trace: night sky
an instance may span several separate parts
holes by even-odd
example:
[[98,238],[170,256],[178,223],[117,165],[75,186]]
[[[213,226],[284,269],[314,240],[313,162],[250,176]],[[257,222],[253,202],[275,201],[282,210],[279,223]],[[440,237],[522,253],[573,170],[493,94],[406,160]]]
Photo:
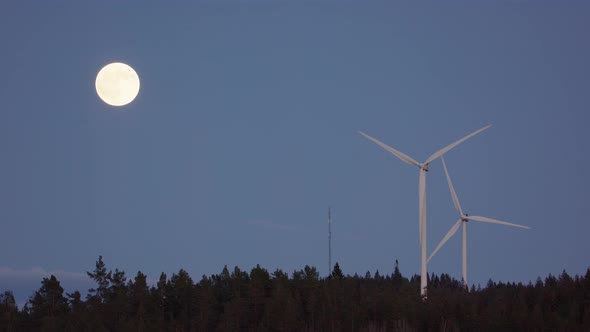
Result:
[[[359,129],[421,162],[442,147],[488,124],[493,126],[444,155],[464,212],[531,226],[530,230],[470,222],[468,229],[469,283],[485,285],[488,279],[526,283],[551,273],[585,274],[590,250],[590,179],[585,167],[590,164],[590,38],[590,6],[587,2],[499,1],[408,2],[386,1],[247,1],[175,3],[153,1],[81,3],[72,1],[30,2],[4,1],[0,5],[0,290],[13,289],[20,306],[50,273],[56,274],[66,290],[92,288],[85,275],[101,254],[109,269],[120,268],[132,277],[139,269],[152,280],[183,268],[196,280],[235,265],[248,271],[257,264],[272,271],[279,268],[289,273],[306,265],[315,266],[323,277],[328,274],[327,213],[333,207],[332,262],[339,262],[344,274],[391,273],[397,258],[404,277],[419,272],[418,213],[418,171],[356,133]],[[138,98],[126,107],[112,107],[99,100],[94,85],[97,72],[110,62],[125,62],[136,70],[142,83]],[[428,173],[428,252],[432,251],[457,218],[439,159]],[[435,255],[427,270],[461,279],[461,241],[458,233]]]

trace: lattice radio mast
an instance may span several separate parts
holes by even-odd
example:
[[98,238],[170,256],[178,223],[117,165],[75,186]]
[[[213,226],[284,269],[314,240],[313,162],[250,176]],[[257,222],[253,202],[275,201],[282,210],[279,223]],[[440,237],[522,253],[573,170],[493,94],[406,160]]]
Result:
[[331,226],[332,222],[331,215],[331,209],[329,206],[328,213],[328,230],[329,254],[329,271],[328,269],[329,274],[327,275],[331,275],[332,271],[331,254]]

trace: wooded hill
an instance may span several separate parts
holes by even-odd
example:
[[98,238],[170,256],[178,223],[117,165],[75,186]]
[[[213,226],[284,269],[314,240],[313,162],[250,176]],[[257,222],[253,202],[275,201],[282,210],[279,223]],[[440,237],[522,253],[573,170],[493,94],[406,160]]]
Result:
[[403,277],[397,267],[392,274],[344,275],[337,263],[330,277],[322,278],[314,267],[306,266],[290,275],[280,270],[270,272],[258,265],[248,273],[237,267],[230,271],[226,266],[219,274],[202,277],[197,283],[182,269],[170,277],[162,273],[156,285],[150,287],[144,274],[139,272],[131,279],[122,271],[108,269],[100,256],[94,270],[87,275],[97,283],[84,300],[78,291],[66,294],[55,276],[42,279],[41,286],[22,309],[17,308],[13,294],[8,290],[0,294],[0,331],[590,331],[590,269],[582,276],[570,276],[564,271],[558,276],[551,275],[528,284],[495,282],[490,280],[483,288],[462,289],[460,281],[445,274],[429,276],[428,298],[424,300],[419,297],[419,276]]

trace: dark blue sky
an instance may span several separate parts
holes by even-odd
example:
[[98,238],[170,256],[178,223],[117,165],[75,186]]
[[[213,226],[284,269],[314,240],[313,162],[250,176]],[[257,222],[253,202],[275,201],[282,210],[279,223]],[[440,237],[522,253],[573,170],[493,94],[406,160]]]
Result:
[[[391,273],[396,258],[404,275],[419,273],[417,171],[356,133],[359,129],[421,161],[440,148],[488,123],[494,126],[448,153],[445,158],[465,212],[532,226],[531,230],[471,223],[468,232],[469,282],[485,284],[488,279],[525,282],[550,273],[584,273],[588,266],[590,197],[589,161],[590,43],[590,5],[584,2],[496,1],[427,2],[353,1],[294,2],[282,1],[212,1],[186,5],[140,1],[93,4],[1,2],[0,7],[0,230],[0,289],[14,288],[20,300],[31,294],[47,271],[61,271],[64,287],[75,287],[78,274],[92,269],[99,254],[109,266],[134,275],[139,269],[152,278],[184,268],[196,279],[236,264],[247,271],[255,265],[292,271],[311,264],[327,275],[327,207],[333,206],[333,257],[347,274],[371,272]],[[130,64],[142,79],[139,97],[127,107],[113,108],[100,101],[94,89],[94,78],[102,66],[115,61]],[[435,161],[428,175],[428,252],[432,250],[457,219],[440,161]],[[457,235],[430,262],[428,271],[461,277],[460,239]]]

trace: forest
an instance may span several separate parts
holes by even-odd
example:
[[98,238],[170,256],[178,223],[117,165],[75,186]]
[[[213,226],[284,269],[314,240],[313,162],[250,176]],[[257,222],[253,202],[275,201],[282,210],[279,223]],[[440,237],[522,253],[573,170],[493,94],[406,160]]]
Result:
[[235,267],[231,271],[225,266],[220,274],[203,275],[197,283],[183,268],[169,277],[163,272],[155,285],[150,286],[146,276],[140,271],[132,278],[119,269],[109,270],[100,255],[92,271],[86,273],[96,283],[83,299],[80,292],[66,293],[55,276],[43,278],[39,289],[32,294],[23,308],[18,308],[11,290],[4,290],[0,295],[0,331],[368,331],[590,331],[590,269],[582,276],[570,276],[564,271],[558,276],[549,275],[527,284],[489,281],[486,286],[463,288],[460,280],[453,279],[447,274],[429,275],[428,297],[424,299],[419,296],[419,276],[404,277],[399,270],[397,262],[391,274],[344,275],[337,262],[330,276],[321,278],[315,267],[306,266],[289,274],[277,269],[271,272],[257,265],[248,272]]

